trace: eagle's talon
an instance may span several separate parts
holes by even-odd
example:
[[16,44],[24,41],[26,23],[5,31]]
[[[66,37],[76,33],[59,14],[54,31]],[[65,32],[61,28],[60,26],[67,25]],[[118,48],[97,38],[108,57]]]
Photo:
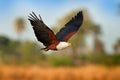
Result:
[[41,49],[40,50],[48,51],[48,49],[46,48],[43,48]]

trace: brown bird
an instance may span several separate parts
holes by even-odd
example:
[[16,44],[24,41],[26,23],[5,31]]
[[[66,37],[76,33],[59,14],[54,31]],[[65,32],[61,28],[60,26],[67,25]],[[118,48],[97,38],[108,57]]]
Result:
[[74,17],[66,24],[65,25],[59,32],[55,35],[53,31],[49,28],[48,27],[43,21],[40,15],[39,14],[39,18],[38,18],[33,11],[32,14],[29,14],[31,15],[27,17],[29,17],[28,19],[33,27],[33,28],[35,35],[36,36],[38,41],[42,42],[44,46],[45,46],[47,47],[40,49],[43,50],[47,51],[50,50],[58,50],[63,49],[71,45],[71,43],[67,42],[79,29],[83,22],[83,15],[81,10],[80,13],[79,11],[75,17]]

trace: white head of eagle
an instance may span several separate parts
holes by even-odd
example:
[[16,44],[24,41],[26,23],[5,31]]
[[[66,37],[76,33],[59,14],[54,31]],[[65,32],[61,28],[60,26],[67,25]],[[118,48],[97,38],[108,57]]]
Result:
[[46,51],[51,50],[58,50],[63,49],[71,45],[71,43],[67,42],[79,29],[81,26],[83,22],[83,15],[82,11],[81,11],[77,13],[69,22],[65,24],[65,26],[61,29],[60,30],[56,35],[54,33],[43,21],[40,15],[39,14],[39,18],[36,16],[34,12],[33,11],[31,15],[31,12],[29,17],[28,15],[29,18],[28,19],[33,27],[34,32],[36,37],[37,37],[37,40],[41,42],[42,44],[43,42],[43,45],[47,47],[41,49]]
[[65,42],[59,42],[59,43],[56,47],[57,50],[60,50],[68,47],[71,46],[71,43]]

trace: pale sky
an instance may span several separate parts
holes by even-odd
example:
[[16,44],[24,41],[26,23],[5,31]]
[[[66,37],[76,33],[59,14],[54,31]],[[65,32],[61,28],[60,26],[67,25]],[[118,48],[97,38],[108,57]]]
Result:
[[27,19],[28,14],[32,11],[33,11],[38,14],[42,14],[41,15],[45,23],[49,26],[54,25],[58,19],[65,15],[71,11],[75,9],[85,8],[88,9],[89,12],[93,21],[97,23],[98,24],[100,24],[103,32],[103,35],[101,35],[103,41],[106,45],[105,47],[108,52],[112,52],[112,46],[119,37],[120,39],[120,14],[118,14],[118,3],[120,3],[120,0],[0,0],[0,35],[5,35],[14,39],[17,39],[17,35],[16,35],[14,30],[13,27],[13,23],[14,19],[20,16],[21,17],[25,18],[28,23],[27,24],[28,27],[27,28],[22,38],[25,39],[36,40],[36,39],[33,32],[32,28]]

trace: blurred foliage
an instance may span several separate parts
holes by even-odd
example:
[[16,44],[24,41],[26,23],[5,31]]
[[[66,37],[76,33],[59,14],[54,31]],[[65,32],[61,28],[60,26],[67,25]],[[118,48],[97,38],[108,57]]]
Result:
[[60,56],[62,57],[53,55],[48,57],[50,58],[48,59],[51,63],[53,66],[73,66],[73,64],[74,66],[73,61],[70,56]]
[[99,64],[101,65],[112,66],[120,65],[120,54],[111,54],[113,55],[104,54],[100,53],[102,54],[96,54],[98,55],[93,54],[83,55],[78,56],[78,59],[82,60],[86,63]]
[[[40,50],[40,46],[35,42],[30,41],[26,41],[20,42],[15,40],[9,39],[10,38],[4,36],[0,36],[0,64],[14,64],[19,65],[34,64],[44,66],[44,65],[53,66],[77,66],[81,65],[81,61],[82,63],[82,65],[89,64],[97,64],[109,66],[113,66],[120,65],[120,54],[114,54],[110,55],[106,54],[96,54],[98,53],[94,54],[90,53],[86,54],[81,54],[77,55],[76,59],[76,63],[78,64],[75,64],[70,56],[71,55],[65,55],[67,56],[61,55],[63,56],[58,56],[59,54],[53,55],[56,53],[54,53],[50,55],[43,54],[45,53],[41,51]],[[63,54],[62,52],[61,54]]]
[[34,63],[38,62],[42,59],[43,60],[46,58],[44,54],[41,52],[39,48],[41,47],[37,45],[37,43],[29,41],[25,41],[21,42],[14,40],[8,38],[4,36],[0,36],[0,56],[2,57],[0,57],[3,61],[3,62],[7,63],[11,63],[20,64],[27,63],[31,62],[29,63]]

